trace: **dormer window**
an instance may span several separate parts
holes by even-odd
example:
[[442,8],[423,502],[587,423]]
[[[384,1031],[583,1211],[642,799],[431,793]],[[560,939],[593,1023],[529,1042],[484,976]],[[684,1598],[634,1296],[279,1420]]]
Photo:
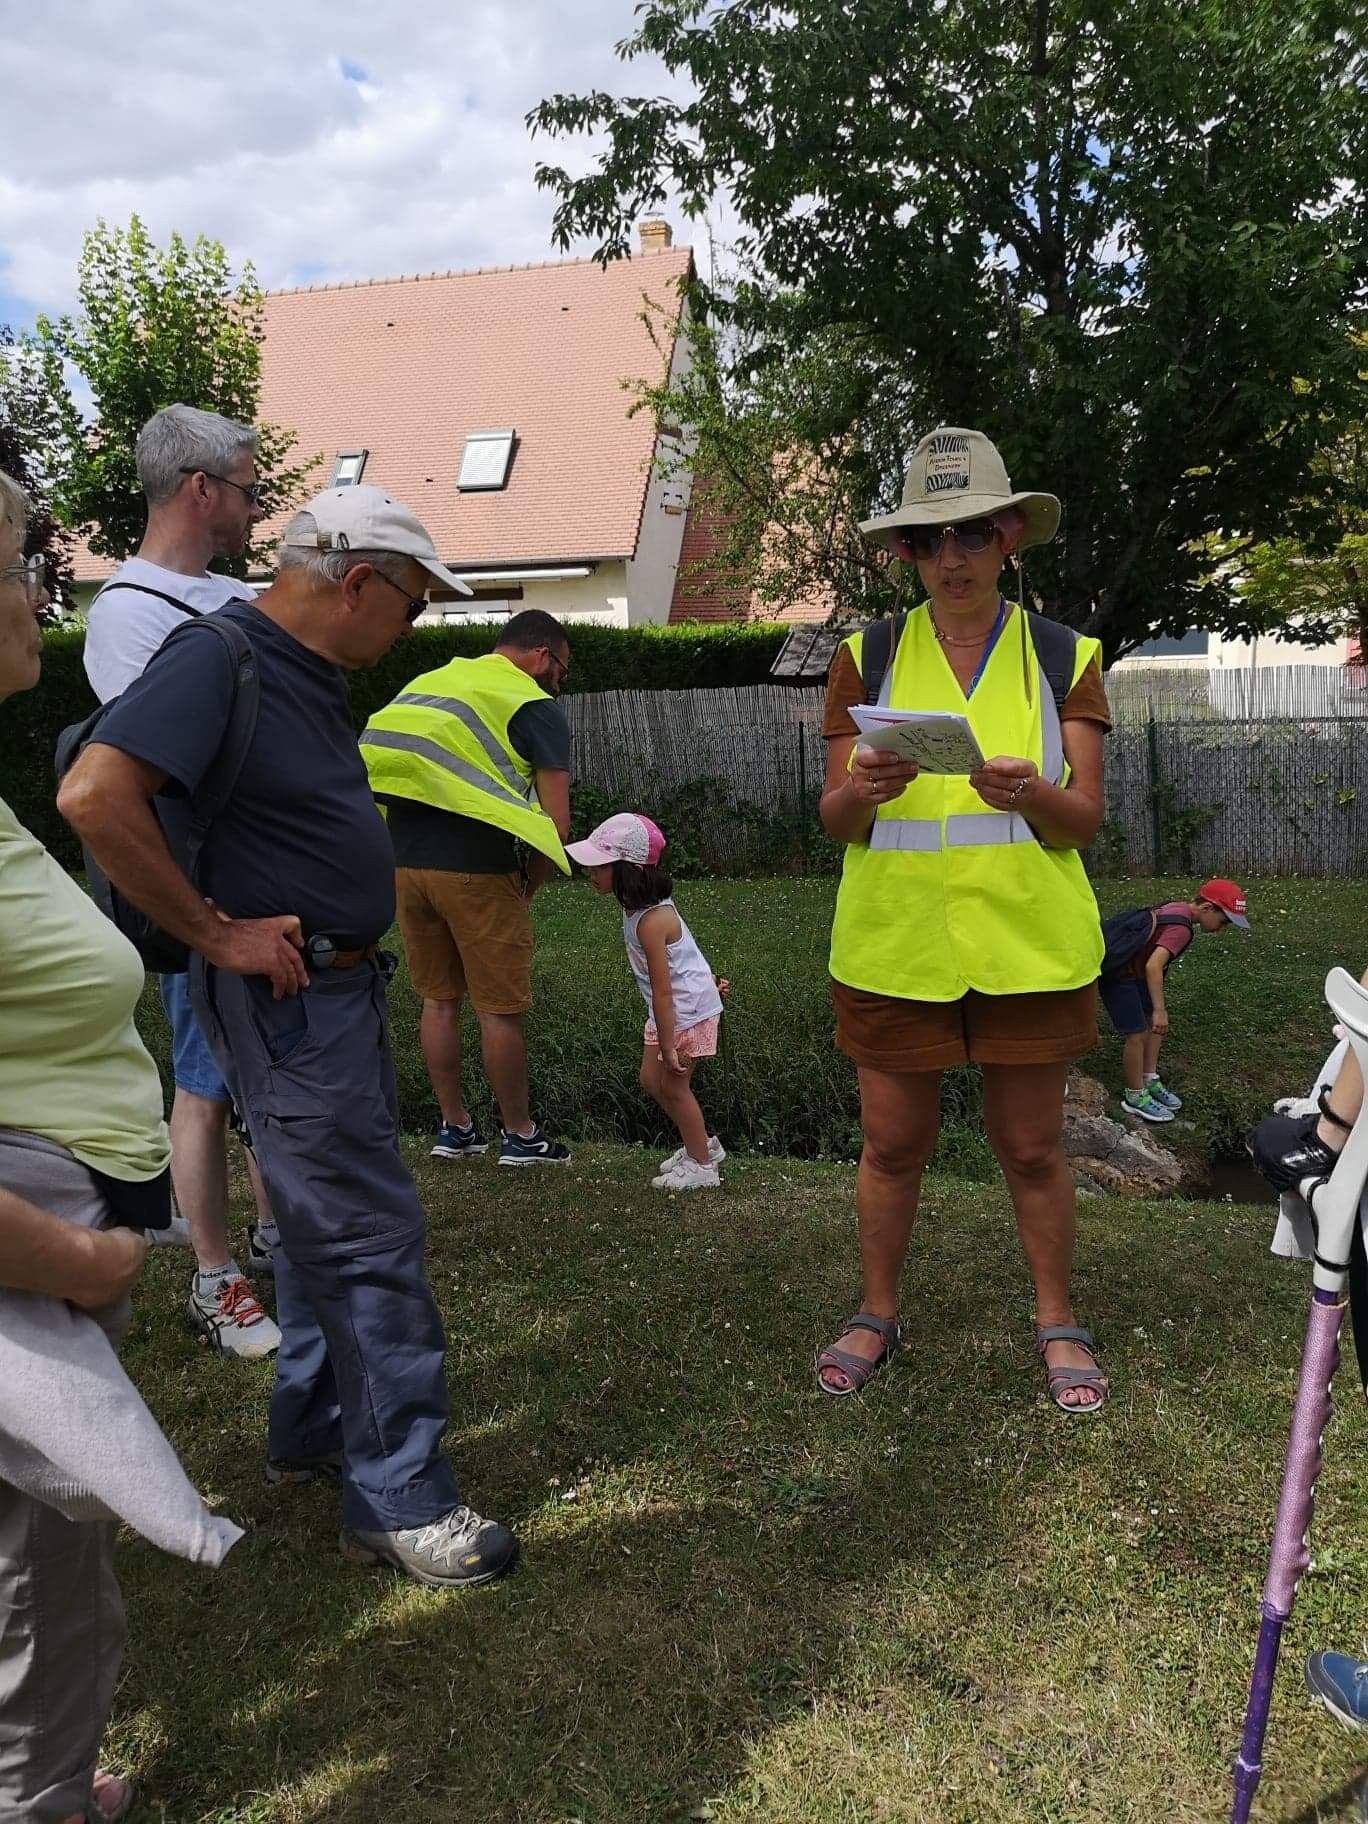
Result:
[[506,487],[515,438],[514,429],[471,433],[466,437],[457,484],[458,490],[463,492],[499,490]]
[[368,450],[363,449],[344,452],[339,452],[336,457],[332,483],[334,487],[349,486],[359,484],[363,475],[368,455]]

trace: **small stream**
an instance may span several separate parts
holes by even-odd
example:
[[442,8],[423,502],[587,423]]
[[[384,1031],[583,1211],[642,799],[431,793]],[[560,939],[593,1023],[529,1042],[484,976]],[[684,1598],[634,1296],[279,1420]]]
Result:
[[1205,1185],[1191,1189],[1185,1194],[1193,1201],[1222,1201],[1228,1199],[1238,1203],[1273,1206],[1278,1202],[1277,1193],[1268,1185],[1247,1155],[1218,1158],[1212,1162]]

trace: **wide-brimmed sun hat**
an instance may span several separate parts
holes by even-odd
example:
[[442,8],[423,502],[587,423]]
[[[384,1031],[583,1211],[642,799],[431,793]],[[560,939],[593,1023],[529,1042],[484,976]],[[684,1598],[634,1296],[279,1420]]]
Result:
[[1061,512],[1060,501],[1053,495],[1031,491],[1014,492],[998,448],[982,433],[961,428],[941,426],[924,437],[913,452],[898,510],[863,522],[859,530],[874,542],[894,546],[900,533],[910,527],[945,526],[990,516],[1012,507],[1020,511],[1026,522],[1018,549],[1050,542],[1057,530]]

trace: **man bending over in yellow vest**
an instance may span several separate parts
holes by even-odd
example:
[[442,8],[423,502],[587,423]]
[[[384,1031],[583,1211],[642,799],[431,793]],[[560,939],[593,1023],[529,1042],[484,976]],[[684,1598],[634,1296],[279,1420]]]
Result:
[[[562,844],[569,831],[570,735],[558,698],[569,672],[569,647],[563,625],[542,610],[529,610],[510,618],[492,654],[458,660],[418,677],[368,723],[360,744],[376,798],[386,805],[395,854],[398,917],[411,980],[423,1003],[419,1039],[441,1115],[433,1155],[451,1160],[485,1154],[488,1144],[475,1125],[463,1092],[460,1010],[468,993],[478,1018],[484,1068],[503,1121],[499,1165],[567,1163],[570,1151],[545,1135],[530,1116],[523,1016],[531,1006],[531,897],[554,870],[571,871]],[[521,862],[518,841],[533,852]]]

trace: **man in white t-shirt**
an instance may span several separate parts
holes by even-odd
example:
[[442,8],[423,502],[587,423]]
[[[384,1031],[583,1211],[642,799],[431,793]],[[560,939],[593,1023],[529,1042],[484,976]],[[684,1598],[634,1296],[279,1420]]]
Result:
[[[169,634],[189,619],[255,594],[245,582],[207,572],[210,560],[240,555],[263,514],[257,500],[255,431],[222,416],[177,404],[156,413],[141,430],[136,445],[137,471],[149,504],[146,531],[138,552],[119,567],[97,596],[88,613],[84,660],[89,681],[102,703],[120,694],[141,672]],[[199,1264],[186,1310],[206,1343],[227,1355],[253,1360],[275,1352],[281,1333],[262,1309],[229,1247],[226,1137],[231,1101],[189,1004],[187,975],[161,975],[160,990],[172,1034],[175,1091],[170,1122],[173,1188]],[[269,1273],[276,1229],[251,1153],[247,1160],[260,1220],[248,1228],[248,1267]]]

